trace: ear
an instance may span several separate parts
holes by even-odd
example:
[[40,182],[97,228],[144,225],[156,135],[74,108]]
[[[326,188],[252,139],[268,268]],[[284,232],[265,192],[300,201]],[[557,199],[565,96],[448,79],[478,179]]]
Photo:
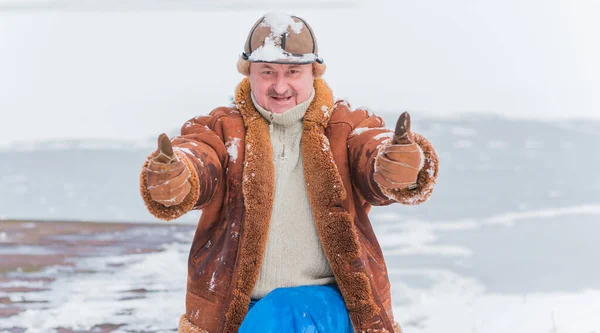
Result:
[[240,55],[240,57],[237,62],[237,69],[239,73],[247,77],[250,75],[250,63],[248,60],[244,60]]

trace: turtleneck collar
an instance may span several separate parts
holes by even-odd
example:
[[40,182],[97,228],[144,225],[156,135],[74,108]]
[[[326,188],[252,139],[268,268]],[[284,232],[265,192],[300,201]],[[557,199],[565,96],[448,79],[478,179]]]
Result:
[[286,127],[292,125],[301,121],[310,104],[311,104],[314,98],[315,94],[314,87],[309,99],[289,109],[282,113],[274,113],[267,110],[260,106],[256,101],[253,93],[250,94],[252,99],[253,104],[260,114],[271,123],[272,123]]

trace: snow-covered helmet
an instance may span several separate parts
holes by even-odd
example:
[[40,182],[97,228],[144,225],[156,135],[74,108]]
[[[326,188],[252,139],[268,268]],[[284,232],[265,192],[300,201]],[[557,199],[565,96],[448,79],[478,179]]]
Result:
[[249,75],[249,62],[263,62],[285,64],[313,64],[313,72],[316,77],[320,77],[325,71],[326,67],[323,60],[318,54],[318,47],[315,35],[312,29],[305,20],[296,16],[292,16],[281,13],[267,13],[255,23],[249,33],[242,53],[238,62],[238,71],[244,75]]

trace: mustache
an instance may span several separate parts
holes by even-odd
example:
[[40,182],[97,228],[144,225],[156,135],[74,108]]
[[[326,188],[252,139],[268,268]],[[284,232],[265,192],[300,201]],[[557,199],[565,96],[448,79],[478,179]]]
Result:
[[277,93],[274,89],[272,89],[272,88],[268,90],[267,95],[270,97],[281,98],[285,98],[292,97],[296,95],[296,92],[293,90],[288,90],[282,94]]

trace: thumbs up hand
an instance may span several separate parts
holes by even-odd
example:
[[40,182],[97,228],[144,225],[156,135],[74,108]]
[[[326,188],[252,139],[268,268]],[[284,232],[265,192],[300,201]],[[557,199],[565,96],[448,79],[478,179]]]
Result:
[[418,145],[414,143],[411,131],[410,116],[407,111],[399,116],[392,142],[381,150],[375,161],[375,171],[374,178],[377,183],[382,186],[389,189],[412,189],[416,188],[417,177],[422,166],[423,158],[422,153]]
[[190,171],[184,163],[174,153],[171,141],[166,134],[162,133],[158,139],[158,148],[151,159],[146,170],[147,176],[146,186],[153,200],[162,204],[167,207],[180,204],[185,198],[190,191],[191,186],[188,180],[190,177]]

